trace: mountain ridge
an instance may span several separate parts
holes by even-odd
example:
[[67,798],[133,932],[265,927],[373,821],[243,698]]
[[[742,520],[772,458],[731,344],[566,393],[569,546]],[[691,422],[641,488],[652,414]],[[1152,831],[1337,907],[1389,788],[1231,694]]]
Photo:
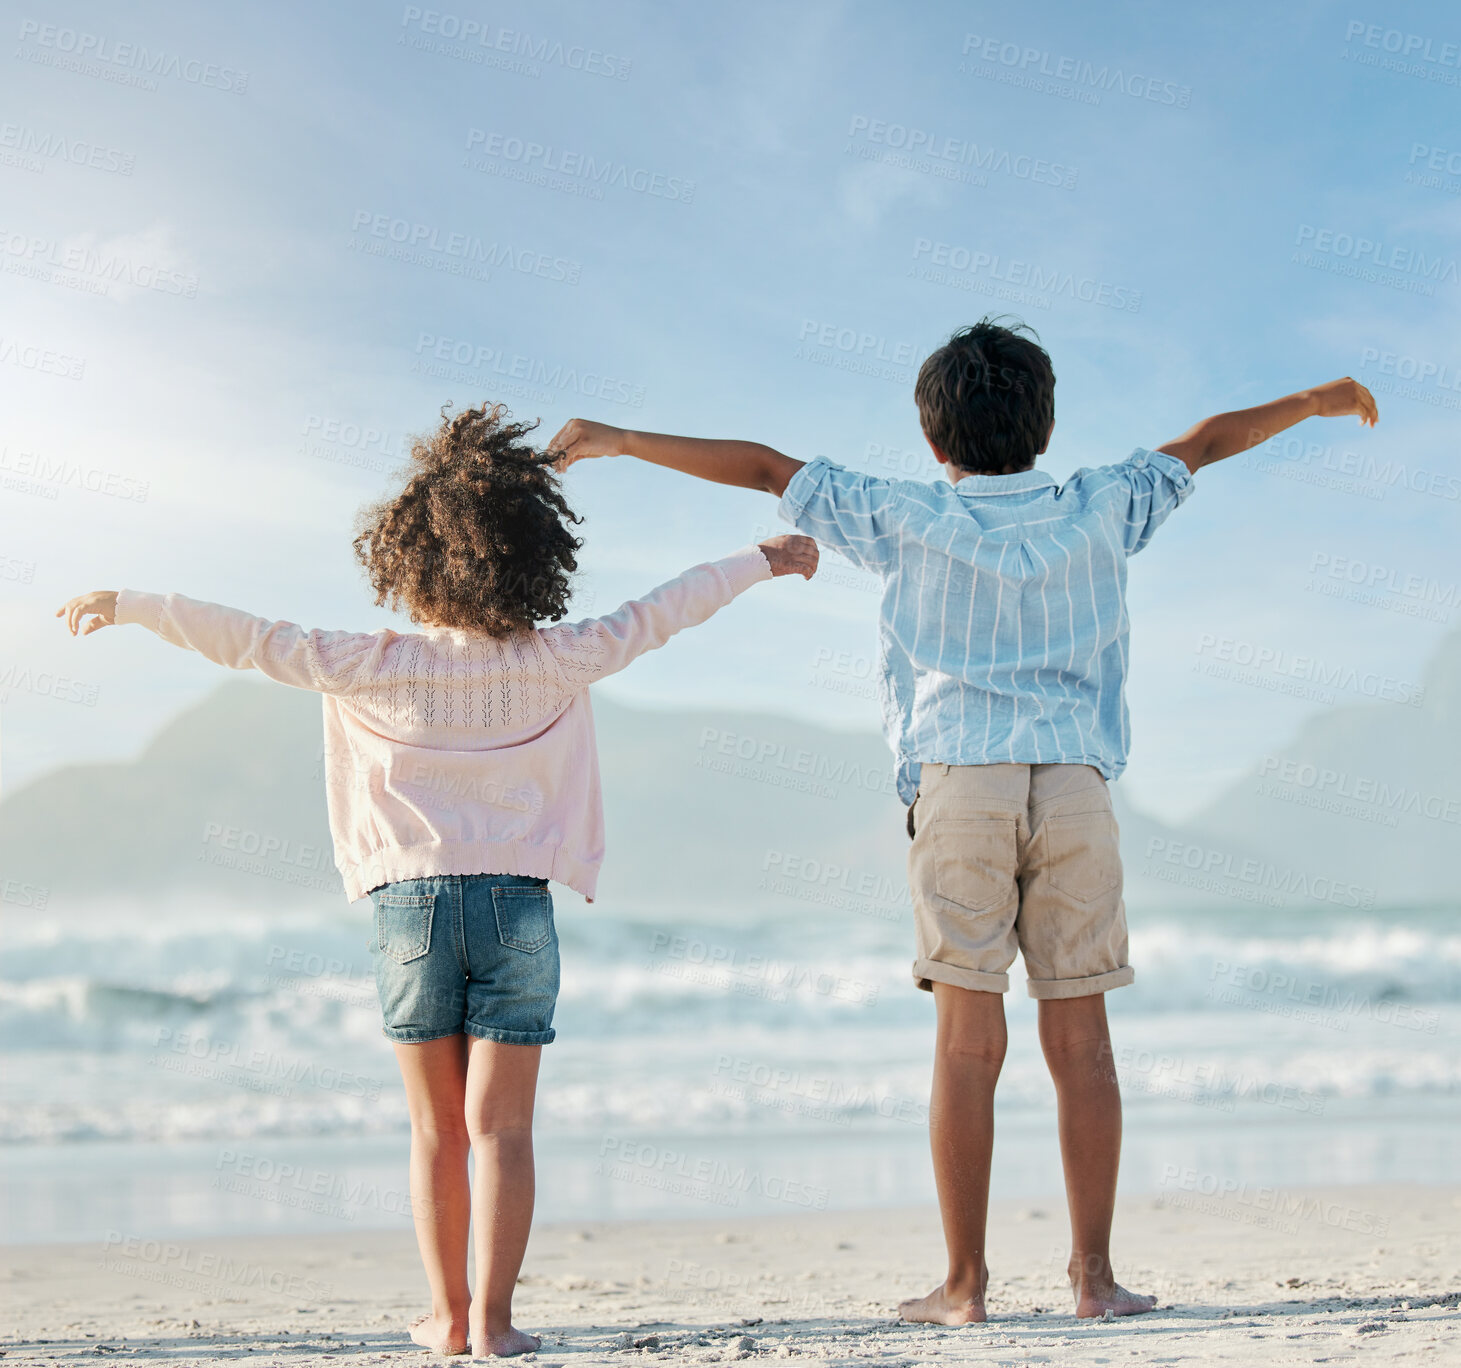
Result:
[[[599,898],[655,906],[846,907],[872,915],[899,915],[906,904],[904,810],[893,791],[891,757],[880,735],[837,731],[781,716],[724,709],[642,710],[595,698],[609,845]],[[324,794],[320,701],[307,693],[249,679],[231,679],[168,722],[133,761],[67,766],[35,779],[0,801],[0,893],[12,905],[158,896],[221,899],[342,897],[330,850]],[[1461,848],[1461,637],[1447,636],[1426,668],[1421,705],[1348,703],[1310,715],[1287,744],[1262,757],[1189,821],[1169,824],[1126,803],[1117,784],[1112,795],[1121,824],[1128,899],[1134,904],[1303,906],[1358,910],[1392,904],[1455,901],[1455,860]]]

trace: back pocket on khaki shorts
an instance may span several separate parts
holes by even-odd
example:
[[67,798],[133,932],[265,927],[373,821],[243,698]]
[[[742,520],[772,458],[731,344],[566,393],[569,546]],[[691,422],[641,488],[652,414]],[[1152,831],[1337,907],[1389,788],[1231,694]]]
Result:
[[935,893],[941,898],[971,912],[985,912],[1005,904],[1012,895],[1018,860],[1016,818],[936,818],[932,824],[932,835]]
[[1049,883],[1056,889],[1079,902],[1092,902],[1105,897],[1122,886],[1122,876],[1117,825],[1113,814],[1107,809],[1049,816],[1044,822]]

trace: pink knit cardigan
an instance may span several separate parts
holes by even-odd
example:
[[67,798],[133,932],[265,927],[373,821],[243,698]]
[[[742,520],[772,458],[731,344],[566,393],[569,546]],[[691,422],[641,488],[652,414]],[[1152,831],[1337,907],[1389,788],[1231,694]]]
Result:
[[385,883],[433,875],[497,873],[549,878],[592,898],[605,850],[599,767],[588,688],[687,627],[701,623],[772,571],[760,550],[753,546],[714,563],[699,565],[609,615],[499,638],[447,628],[366,633],[308,630],[180,596],[121,591],[116,621],[135,623],[231,669],[252,668],[286,684],[322,694],[327,798],[336,862],[351,900]]

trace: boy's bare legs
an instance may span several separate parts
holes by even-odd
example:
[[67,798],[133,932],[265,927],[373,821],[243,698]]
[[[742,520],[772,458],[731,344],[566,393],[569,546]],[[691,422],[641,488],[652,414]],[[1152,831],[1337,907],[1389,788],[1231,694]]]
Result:
[[1057,1091],[1060,1139],[1072,1230],[1072,1255],[1067,1269],[1076,1295],[1078,1317],[1136,1314],[1152,1310],[1156,1298],[1129,1292],[1116,1283],[1110,1260],[1110,1234],[1114,1209],[1122,1127],[1120,1094],[1111,1047],[1103,994],[1038,1002],[1040,1042]]
[[469,1333],[469,1293],[466,1271],[471,1200],[467,1167],[469,1137],[464,1112],[467,1078],[467,1037],[460,1034],[421,1043],[395,1043],[395,1051],[405,1086],[411,1124],[410,1186],[416,1236],[431,1292],[432,1311],[410,1324],[410,1336],[418,1345],[446,1354],[466,1353]]
[[465,1119],[476,1169],[472,1198],[475,1274],[470,1316],[470,1339],[473,1357],[513,1355],[537,1350],[540,1340],[513,1327],[511,1320],[512,1297],[528,1241],[534,1204],[533,1108],[542,1046],[471,1040],[466,1083]]
[[988,1277],[985,1243],[993,1136],[993,1096],[1008,1042],[1001,994],[933,983],[938,1023],[930,1112],[930,1131],[933,1162],[949,1261],[946,1282],[925,1297],[903,1302],[898,1311],[903,1320],[953,1325],[985,1321],[984,1295]]

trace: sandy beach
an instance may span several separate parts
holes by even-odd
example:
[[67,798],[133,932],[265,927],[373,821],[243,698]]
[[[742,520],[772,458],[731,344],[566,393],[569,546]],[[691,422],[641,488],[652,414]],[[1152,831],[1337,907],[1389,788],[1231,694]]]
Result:
[[[926,1291],[940,1272],[941,1243],[934,1210],[819,1213],[781,1218],[546,1226],[534,1233],[517,1299],[517,1324],[544,1336],[539,1365],[765,1358],[910,1365],[940,1361],[994,1363],[1193,1363],[1456,1362],[1461,1352],[1461,1188],[1247,1189],[1216,1198],[1177,1184],[1163,1197],[1124,1198],[1117,1215],[1117,1266],[1129,1286],[1159,1294],[1155,1313],[1121,1322],[1077,1322],[1064,1284],[1063,1204],[997,1204],[992,1213],[990,1322],[960,1330],[901,1325],[893,1315],[897,1299]],[[8,1246],[1,1253],[7,1367],[94,1361],[291,1364],[325,1359],[370,1362],[421,1355],[404,1333],[405,1322],[425,1305],[413,1238],[406,1231],[167,1242],[115,1234],[100,1244]]]

